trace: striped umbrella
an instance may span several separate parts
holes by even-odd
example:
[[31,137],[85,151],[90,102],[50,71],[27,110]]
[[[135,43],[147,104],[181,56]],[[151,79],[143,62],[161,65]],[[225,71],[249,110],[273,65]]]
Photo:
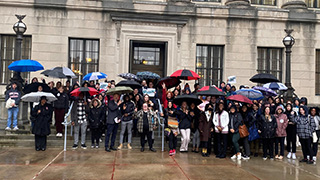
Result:
[[269,88],[273,90],[287,90],[288,89],[283,83],[275,82],[270,82],[272,83],[268,83],[263,86],[264,87]]
[[83,77],[83,78],[84,81],[88,81],[102,79],[107,78],[107,75],[105,73],[99,72],[91,72],[93,73],[89,73]]
[[196,80],[200,79],[199,75],[195,72],[191,70],[185,69],[181,69],[183,70],[178,70],[173,73],[173,75],[172,73],[170,77],[175,77],[179,79],[188,80]]
[[234,93],[239,94],[245,96],[251,100],[259,100],[263,99],[264,96],[263,95],[261,92],[253,89],[241,89],[237,91]]

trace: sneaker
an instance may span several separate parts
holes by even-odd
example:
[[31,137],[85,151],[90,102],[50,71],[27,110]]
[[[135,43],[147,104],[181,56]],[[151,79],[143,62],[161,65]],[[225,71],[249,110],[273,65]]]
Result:
[[92,143],[91,148],[95,148],[95,145],[93,144]]
[[99,142],[102,143],[102,139],[100,137]]
[[276,154],[275,159],[279,159],[279,156],[277,155]]
[[307,155],[307,159],[310,159],[310,157],[311,156]]
[[249,160],[250,158],[250,157],[246,155],[242,157],[244,161],[245,160]]
[[240,152],[237,156],[237,160],[241,160],[242,157]]
[[316,156],[313,156],[313,161],[316,162],[317,158]]
[[76,145],[75,143],[72,147],[72,149],[77,149],[78,147],[77,143]]
[[6,127],[5,130],[7,131],[11,131],[11,128],[10,127]]
[[173,150],[170,150],[169,152],[169,156],[172,156],[173,154]]
[[15,131],[19,130],[18,126],[17,126],[13,128],[13,131]]
[[97,150],[99,148],[99,144],[98,143],[95,147]]
[[176,150],[174,148],[173,150],[173,155],[177,154],[176,153]]
[[56,137],[59,137],[60,135],[60,133],[58,133],[57,132]]
[[314,161],[313,160],[309,160],[308,159],[307,164],[314,164]]
[[287,156],[288,159],[290,159],[293,154],[296,154],[294,153],[289,152]]
[[87,149],[87,146],[85,144],[81,144],[81,148],[83,149]]
[[295,160],[296,158],[296,154],[294,153],[292,153],[292,159]]
[[230,158],[233,160],[237,158],[237,155],[235,154]]
[[282,158],[284,157],[280,155],[278,158],[280,160],[284,159]]
[[308,162],[308,160],[307,159],[303,159],[298,162]]
[[263,157],[263,160],[267,160],[267,157]]

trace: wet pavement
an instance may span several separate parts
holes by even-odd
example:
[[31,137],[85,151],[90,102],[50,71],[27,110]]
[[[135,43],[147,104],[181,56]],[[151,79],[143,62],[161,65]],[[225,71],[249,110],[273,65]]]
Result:
[[[43,152],[38,152],[30,148],[12,148],[8,149],[0,149],[0,179],[28,179],[56,180],[63,179],[93,179],[154,179],[200,179],[238,179],[249,180],[253,179],[279,180],[283,179],[306,180],[320,179],[320,165],[309,165],[296,161],[285,159],[281,161],[275,160],[269,160],[264,161],[261,157],[254,157],[247,161],[233,161],[229,158],[225,159],[218,159],[213,156],[206,158],[194,153],[178,153],[173,157],[168,156],[168,153],[159,151],[155,153],[149,151],[141,152],[137,149],[116,151],[112,152],[105,152],[103,148],[98,149],[90,149],[84,150],[80,149],[64,152],[59,149],[49,149]],[[300,151],[297,156],[302,156]]]

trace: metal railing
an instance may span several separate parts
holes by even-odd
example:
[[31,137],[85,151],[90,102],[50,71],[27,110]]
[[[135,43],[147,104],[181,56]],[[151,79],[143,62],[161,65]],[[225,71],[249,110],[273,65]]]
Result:
[[162,132],[162,138],[161,136],[162,144],[162,151],[164,151],[164,123],[162,123],[161,122],[160,118],[161,120],[162,118],[162,122],[164,122],[164,118],[160,116],[160,113],[163,114],[163,110],[159,99],[157,99],[157,100],[159,107],[159,112],[157,113],[158,117],[158,121],[159,125],[158,130],[158,137],[160,137],[160,133]]
[[[67,131],[68,127],[67,129],[68,125],[72,124],[71,123],[71,119],[69,122],[68,119],[68,118],[71,112],[74,102],[75,101],[73,101],[70,106],[68,112],[64,117],[64,122],[61,123],[65,126],[64,141],[64,151],[66,151],[67,141]],[[71,127],[71,136],[72,134],[72,125]]]

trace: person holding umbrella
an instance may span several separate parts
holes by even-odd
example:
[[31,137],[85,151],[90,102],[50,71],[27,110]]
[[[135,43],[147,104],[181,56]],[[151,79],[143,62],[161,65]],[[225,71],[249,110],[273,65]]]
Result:
[[62,137],[63,130],[63,126],[62,123],[64,120],[64,116],[67,111],[68,111],[69,105],[69,99],[68,95],[64,92],[64,89],[62,85],[58,86],[58,82],[57,84],[58,90],[59,91],[54,94],[57,98],[57,99],[53,104],[55,116],[55,122],[56,130],[57,132],[56,137]]
[[32,128],[32,132],[35,136],[35,147],[36,151],[41,151],[39,150],[46,151],[47,137],[50,133],[50,126],[52,119],[53,110],[51,105],[47,103],[47,99],[45,95],[40,98],[40,104],[36,105],[34,109],[33,107],[32,114],[32,116],[35,117],[34,124]]
[[[8,112],[7,127],[4,129],[8,131],[11,130],[11,124],[13,124],[13,129],[13,130],[17,130],[19,129],[17,125],[17,118],[19,110],[19,103],[21,98],[21,94],[19,90],[18,92],[16,81],[11,84],[11,89],[7,90],[5,94],[5,98],[6,104],[9,106],[5,106],[8,108]],[[11,121],[12,115],[13,117],[13,123]]]
[[168,113],[175,111],[175,108],[173,106],[173,102],[169,100],[167,108],[164,109],[165,123],[165,130],[166,128],[168,132],[169,144],[169,155],[171,156],[176,154],[177,141],[177,137],[179,133],[178,125],[178,121],[175,115],[172,114],[174,113]]

